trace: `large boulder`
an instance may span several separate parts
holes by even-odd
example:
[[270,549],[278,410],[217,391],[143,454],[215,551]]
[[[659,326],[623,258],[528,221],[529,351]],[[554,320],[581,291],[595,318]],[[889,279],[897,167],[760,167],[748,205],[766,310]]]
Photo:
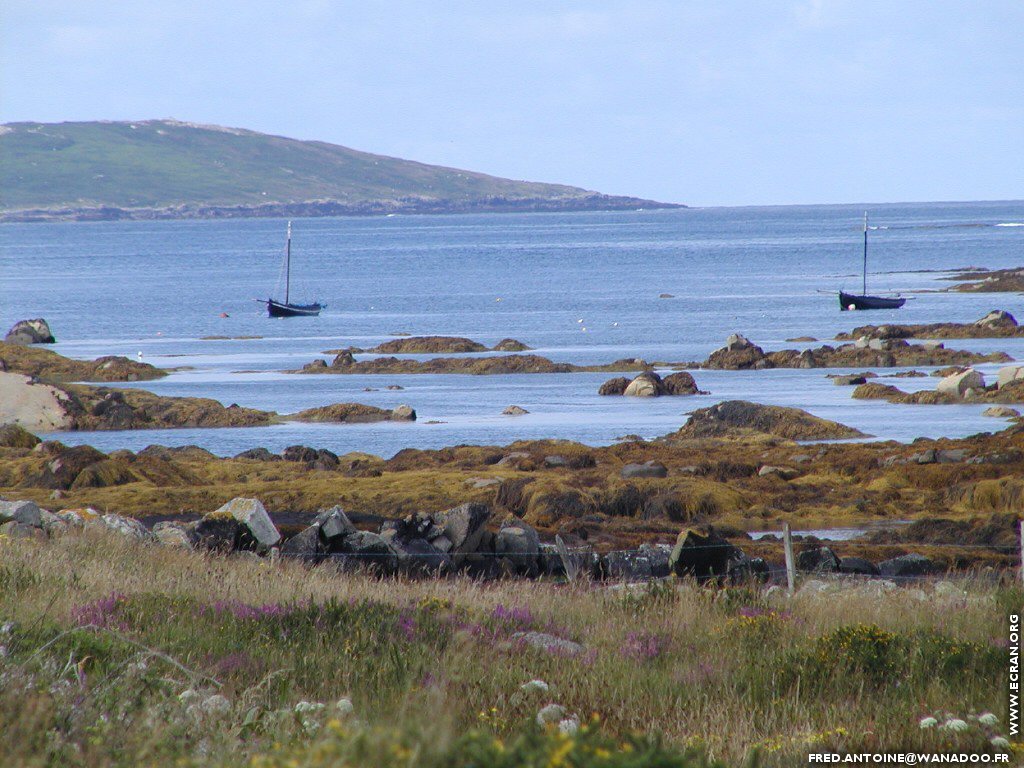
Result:
[[115,532],[128,537],[140,540],[147,540],[152,538],[152,534],[142,523],[135,519],[113,513],[104,514],[100,519],[103,525]]
[[8,343],[27,345],[28,344],[55,343],[55,339],[46,320],[42,318],[18,321],[7,333],[4,341]]
[[878,564],[878,569],[882,575],[889,578],[898,577],[914,577],[930,575],[939,571],[940,567],[927,557],[915,553],[911,553],[883,561]]
[[67,429],[73,425],[73,419],[69,411],[70,398],[67,393],[57,387],[37,382],[27,375],[12,372],[0,371],[0,424],[16,424],[27,430],[38,432],[43,432]]
[[662,395],[664,392],[662,381],[659,375],[653,372],[644,372],[635,377],[626,388],[623,393],[624,396],[641,397],[656,397]]
[[540,543],[538,534],[533,528],[519,520],[513,518],[505,521],[495,537],[495,553],[500,558],[507,558],[518,573],[532,574],[537,569],[540,550]]
[[1011,313],[1001,310],[993,310],[986,315],[975,322],[974,325],[992,328],[997,327],[1017,327],[1017,322]]
[[12,521],[37,528],[42,526],[42,514],[40,508],[33,501],[6,501],[0,500],[0,523]]
[[395,542],[394,546],[398,557],[398,567],[400,571],[416,576],[433,576],[446,572],[452,566],[452,557],[447,553],[443,552],[426,539],[411,539],[404,542]]
[[1024,365],[1011,365],[999,369],[997,376],[997,387],[1001,389],[1012,382],[1024,379]]
[[762,348],[754,344],[740,334],[732,334],[727,338],[725,346],[713,352],[704,364],[706,368],[717,369],[738,370],[762,367],[765,362],[766,356]]
[[952,395],[959,398],[965,397],[971,390],[980,391],[984,390],[985,386],[984,376],[973,368],[969,368],[962,372],[945,377],[939,381],[936,387],[936,392]]
[[665,394],[675,396],[691,395],[700,393],[693,376],[689,372],[681,371],[666,376],[662,379],[662,383]]
[[237,497],[206,516],[218,519],[231,518],[244,526],[259,545],[269,548],[281,542],[281,536],[262,503],[257,499],[251,498]]
[[630,380],[625,377],[616,377],[605,382],[599,387],[598,394],[602,396],[607,396],[622,395],[630,384]]
[[168,546],[186,549],[192,549],[195,544],[195,537],[192,530],[185,524],[175,521],[167,521],[154,524],[152,528],[151,533],[158,543]]
[[329,545],[333,542],[341,540],[345,537],[358,532],[340,506],[336,506],[322,511],[314,518],[313,525],[317,527],[320,535],[325,542]]
[[282,555],[300,560],[312,564],[320,562],[328,549],[321,537],[321,530],[319,525],[313,524],[297,534],[285,540],[280,549]]
[[651,559],[647,552],[619,551],[612,551],[601,557],[601,570],[605,577],[614,580],[637,581],[652,579],[653,571]]
[[796,559],[796,568],[802,572],[825,573],[835,573],[840,571],[841,563],[837,555],[828,547],[818,547],[800,552]]
[[357,568],[378,570],[388,574],[393,573],[398,569],[399,559],[398,553],[395,547],[381,535],[367,531],[359,531],[346,537],[343,541],[342,551],[351,557],[351,561]]
[[474,552],[479,548],[485,530],[485,526],[491,515],[491,509],[486,505],[478,503],[467,503],[455,508],[435,513],[431,516],[435,525],[443,530],[443,535],[450,543],[450,552],[459,555]]
[[709,528],[705,534],[693,529],[683,529],[678,536],[669,560],[670,571],[678,576],[690,576],[702,581],[727,575],[731,561],[743,560],[744,556],[740,550]]
[[664,464],[654,460],[650,460],[641,464],[633,463],[624,465],[620,472],[620,476],[624,479],[645,478],[664,478],[668,476],[668,471]]

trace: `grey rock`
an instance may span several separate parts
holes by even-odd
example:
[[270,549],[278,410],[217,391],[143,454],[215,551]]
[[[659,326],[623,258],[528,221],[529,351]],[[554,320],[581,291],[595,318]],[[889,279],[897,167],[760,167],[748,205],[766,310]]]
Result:
[[575,656],[585,652],[585,647],[578,643],[546,633],[534,631],[526,632],[513,632],[512,640],[521,642],[547,652]]
[[664,465],[656,461],[652,460],[639,464],[631,463],[624,466],[620,472],[620,476],[624,479],[641,478],[663,478],[668,476],[668,470]]
[[321,561],[326,553],[327,548],[321,537],[321,529],[319,525],[313,524],[294,536],[284,541],[280,548],[280,553],[284,556],[315,564]]
[[0,501],[0,522],[12,521],[38,528],[42,526],[42,516],[40,508],[34,502],[25,500],[17,501]]
[[952,395],[962,398],[966,396],[969,390],[983,390],[985,386],[984,376],[970,367],[963,372],[942,378],[935,387],[938,392]]
[[881,562],[877,565],[881,575],[891,578],[896,577],[912,577],[929,575],[939,571],[939,567],[927,557],[915,553],[911,553]]
[[158,543],[168,546],[177,547],[185,549],[193,549],[195,542],[195,534],[184,524],[172,521],[154,523],[152,534]]
[[624,551],[607,552],[601,559],[601,569],[607,578],[618,580],[634,581],[647,580],[653,576],[651,559],[644,553]]
[[529,411],[517,405],[511,405],[507,407],[502,411],[502,415],[507,415],[514,416],[525,415],[529,413]]
[[540,550],[539,536],[533,528],[523,522],[516,520],[512,522],[507,521],[498,532],[495,539],[495,551],[497,555],[508,559],[519,573],[533,573],[538,566],[537,562]]
[[840,571],[840,560],[828,546],[801,551],[796,558],[796,566],[799,571],[817,573],[835,573]]
[[213,512],[206,517],[230,517],[245,526],[257,543],[264,547],[272,547],[280,542],[281,536],[262,503],[257,499],[251,498],[237,497]]
[[12,538],[37,539],[44,542],[47,538],[46,533],[41,528],[11,520],[0,525],[0,535]]
[[102,515],[101,521],[107,528],[116,532],[136,539],[143,540],[151,538],[149,530],[141,523],[137,520],[112,513]]
[[327,542],[355,533],[356,529],[340,506],[335,506],[329,509],[321,511],[314,519],[313,524],[318,527],[320,535]]
[[431,516],[433,523],[443,531],[443,535],[450,543],[450,548],[454,553],[463,554],[478,551],[485,529],[486,524],[490,518],[491,510],[487,505],[476,503],[467,503],[455,508],[436,513]]
[[881,575],[879,569],[871,562],[865,558],[855,557],[843,557],[840,562],[839,572],[843,574],[859,575],[876,576]]
[[4,341],[8,343],[23,345],[45,343],[56,343],[46,319],[40,318],[35,319],[18,321],[7,333]]
[[394,408],[391,413],[391,420],[396,421],[415,421],[417,417],[416,411],[410,406],[406,404],[401,404]]

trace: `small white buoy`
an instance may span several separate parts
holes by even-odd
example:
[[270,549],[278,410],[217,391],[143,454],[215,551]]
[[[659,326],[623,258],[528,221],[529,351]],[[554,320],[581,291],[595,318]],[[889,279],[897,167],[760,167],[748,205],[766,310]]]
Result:
[[163,334],[163,332],[161,331],[159,331],[155,334],[158,336],[162,336]]
[[585,326],[581,328],[582,332],[586,332],[587,330],[587,328]]
[[581,324],[584,322],[583,319],[578,319],[577,322]]
[[137,357],[140,361],[143,357],[143,353],[141,350],[137,352]]
[[612,325],[614,327],[618,327],[619,324],[617,322],[613,322]]
[[851,311],[853,311],[857,308],[856,307],[855,305],[851,303],[848,307],[847,309]]
[[501,302],[503,298],[499,297],[494,300],[497,302]]

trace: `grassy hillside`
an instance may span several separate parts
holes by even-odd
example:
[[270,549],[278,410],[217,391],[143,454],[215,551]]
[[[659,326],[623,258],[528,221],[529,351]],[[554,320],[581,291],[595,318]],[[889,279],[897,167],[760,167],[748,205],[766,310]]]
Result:
[[652,202],[611,197],[568,186],[517,181],[371,154],[322,142],[297,140],[238,129],[195,125],[170,119],[139,122],[13,123],[0,128],[0,211],[111,208],[123,210],[211,207],[265,207],[334,202],[334,212],[385,212],[389,210],[484,209],[498,205],[579,208],[624,208]]

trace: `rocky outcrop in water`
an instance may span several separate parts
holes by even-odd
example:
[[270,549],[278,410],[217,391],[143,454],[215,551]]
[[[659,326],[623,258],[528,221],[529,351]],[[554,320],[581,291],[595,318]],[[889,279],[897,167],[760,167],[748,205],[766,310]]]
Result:
[[53,383],[78,381],[101,382],[142,381],[157,379],[166,376],[167,372],[146,363],[137,362],[121,356],[105,356],[92,361],[74,360],[42,348],[4,342],[0,346],[0,371],[20,373]]
[[26,345],[31,344],[50,344],[56,341],[46,320],[42,318],[18,321],[12,327],[5,336],[4,342],[14,344]]
[[598,395],[620,395],[636,397],[652,397],[682,395],[708,394],[699,390],[692,375],[686,372],[679,372],[671,374],[663,378],[653,371],[644,371],[631,380],[624,377],[617,377],[602,384],[598,391]]
[[416,421],[416,411],[407,405],[398,405],[393,411],[359,403],[341,403],[332,405],[308,409],[286,417],[291,420],[310,422],[353,423],[364,423],[386,421]]
[[795,440],[822,440],[858,438],[867,436],[858,430],[835,422],[820,418],[800,409],[777,406],[770,406],[744,401],[725,401],[714,406],[694,411],[686,425],[668,439],[683,438],[731,437],[760,433]]
[[836,336],[836,340],[879,339],[958,339],[1015,337],[1024,336],[1024,328],[1020,327],[1013,315],[1003,310],[994,310],[973,323],[942,323],[907,325],[868,325],[855,328],[850,333],[841,333]]
[[699,367],[709,369],[736,370],[757,370],[779,368],[840,368],[969,365],[985,362],[1007,362],[1013,359],[1001,352],[986,354],[947,349],[939,344],[910,344],[900,338],[860,338],[857,342],[836,347],[826,345],[813,349],[797,350],[793,349],[767,352],[740,335],[734,334],[727,342],[726,346],[712,353]]

